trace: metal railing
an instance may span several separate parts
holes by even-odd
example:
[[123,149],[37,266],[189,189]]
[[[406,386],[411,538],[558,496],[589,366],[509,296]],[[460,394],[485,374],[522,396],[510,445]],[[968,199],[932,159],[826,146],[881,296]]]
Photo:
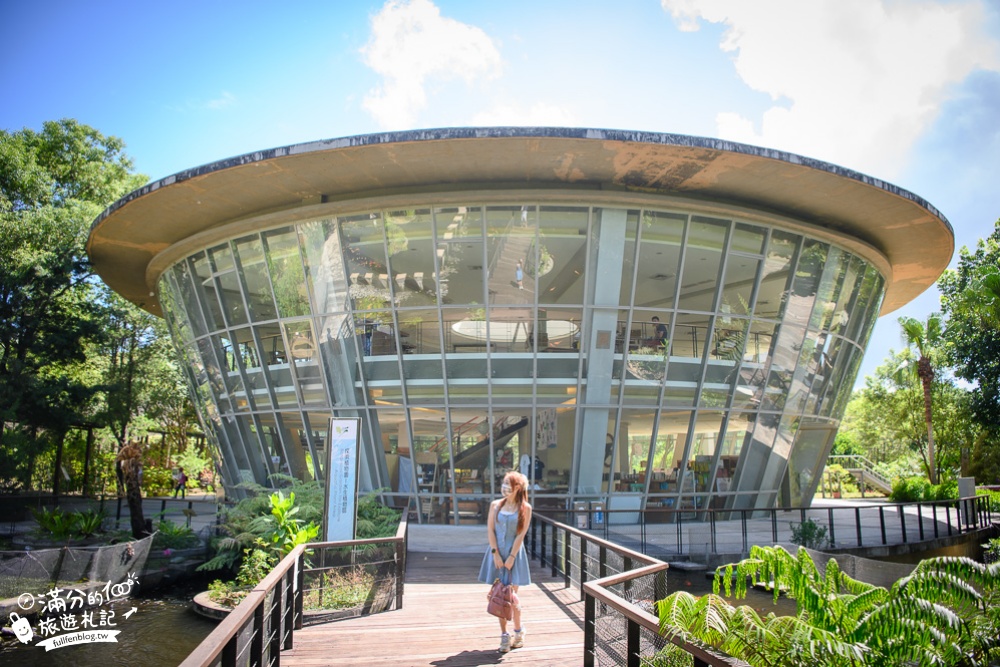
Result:
[[675,509],[662,508],[639,510],[574,509],[562,511],[544,510],[546,515],[581,529],[587,534],[665,559],[696,554],[746,554],[752,544],[792,543],[796,526],[811,521],[819,532],[825,532],[825,547],[832,549],[872,547],[914,543],[950,537],[991,527],[989,500],[987,496],[973,496],[955,500],[912,503],[875,503],[843,507],[747,509]]
[[876,471],[874,463],[864,456],[858,455],[829,455],[827,465],[835,464],[841,466],[846,470],[853,473],[858,472],[860,487],[863,495],[866,481],[871,481],[874,486],[887,493],[892,490],[892,482]]
[[579,587],[584,605],[584,666],[624,665],[634,667],[649,663],[669,642],[693,656],[695,667],[729,667],[746,664],[675,636],[668,637],[660,633],[658,619],[655,615],[655,601],[666,596],[666,563],[536,513],[532,518],[529,542],[531,555],[550,565],[554,577],[562,574],[568,587],[572,582]]
[[[377,594],[356,609],[357,613],[370,613],[390,608],[401,608],[403,603],[407,533],[407,523],[404,515],[394,537],[305,544],[295,547],[198,646],[182,663],[180,667],[259,667],[279,665],[281,651],[292,649],[295,630],[303,628],[307,596],[312,596],[317,607],[323,609],[328,573],[346,567],[370,566],[382,574],[391,569],[391,586],[392,598],[387,605],[372,604],[372,599],[384,599],[384,595]],[[372,591],[386,589],[380,582],[386,580],[375,577],[372,583]],[[370,557],[367,562],[357,562],[366,552]],[[319,566],[311,567],[311,561],[318,556]],[[384,554],[388,548],[393,554],[391,561]],[[319,586],[309,586],[309,577]]]

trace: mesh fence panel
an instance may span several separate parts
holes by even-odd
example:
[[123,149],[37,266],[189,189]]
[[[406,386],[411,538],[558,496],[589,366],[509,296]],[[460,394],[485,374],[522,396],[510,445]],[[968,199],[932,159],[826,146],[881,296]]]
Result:
[[397,584],[395,550],[393,545],[382,546],[360,545],[355,547],[316,548],[310,556],[304,576],[304,609],[307,623],[323,622],[335,618],[358,616],[386,611],[395,607]]
[[26,592],[38,593],[41,587],[51,587],[57,584],[73,586],[83,581],[120,583],[131,573],[139,575],[143,569],[151,547],[153,536],[120,544],[97,547],[48,549],[23,552],[0,552],[0,599],[15,598]]

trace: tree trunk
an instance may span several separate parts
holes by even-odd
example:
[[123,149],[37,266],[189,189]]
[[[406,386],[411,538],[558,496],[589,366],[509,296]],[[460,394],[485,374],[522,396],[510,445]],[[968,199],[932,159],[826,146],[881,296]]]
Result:
[[925,421],[927,429],[928,441],[927,455],[929,480],[933,484],[938,484],[937,479],[935,455],[932,424],[932,409],[931,394],[933,375],[930,360],[926,357],[921,357],[918,363],[918,374],[921,380],[924,394],[924,403]]
[[130,524],[133,537],[139,539],[144,538],[147,534],[143,512],[141,490],[135,469],[130,466],[126,468],[125,477],[126,497],[130,515]]
[[53,495],[58,505],[58,500],[61,490],[62,463],[66,431],[61,431],[56,436],[56,453],[52,487]]
[[91,496],[90,479],[90,465],[93,448],[94,438],[94,430],[93,426],[87,426],[87,436],[84,463],[84,467],[82,485],[82,494],[85,498]]

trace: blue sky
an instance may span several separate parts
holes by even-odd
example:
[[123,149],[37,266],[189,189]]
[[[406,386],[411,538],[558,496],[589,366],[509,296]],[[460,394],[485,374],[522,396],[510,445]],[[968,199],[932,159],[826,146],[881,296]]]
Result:
[[[177,0],[164,4],[118,1],[0,0],[0,128],[37,128],[46,120],[70,117],[124,139],[139,171],[154,179],[209,162],[260,149],[320,139],[391,130],[472,125],[550,125],[644,130],[723,138],[794,152],[864,172],[912,191],[939,209],[954,226],[958,248],[991,233],[1000,212],[1000,4],[993,0],[559,0],[492,3],[451,0],[238,2]],[[908,306],[879,320],[858,381],[901,344],[897,318],[904,314],[922,318],[939,306],[933,288]]]

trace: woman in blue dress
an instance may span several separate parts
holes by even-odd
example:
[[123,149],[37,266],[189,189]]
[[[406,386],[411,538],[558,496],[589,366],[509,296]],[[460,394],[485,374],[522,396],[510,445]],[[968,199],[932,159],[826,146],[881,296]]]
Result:
[[507,620],[500,617],[501,641],[499,649],[501,653],[523,646],[525,632],[522,624],[520,603],[516,594],[519,587],[531,583],[528,557],[523,543],[530,523],[532,509],[527,500],[527,477],[516,471],[510,471],[504,478],[501,488],[502,498],[491,503],[488,518],[488,537],[490,546],[483,558],[478,580],[491,585],[499,577],[502,582],[511,584],[515,592],[513,616],[513,637],[507,633]]

